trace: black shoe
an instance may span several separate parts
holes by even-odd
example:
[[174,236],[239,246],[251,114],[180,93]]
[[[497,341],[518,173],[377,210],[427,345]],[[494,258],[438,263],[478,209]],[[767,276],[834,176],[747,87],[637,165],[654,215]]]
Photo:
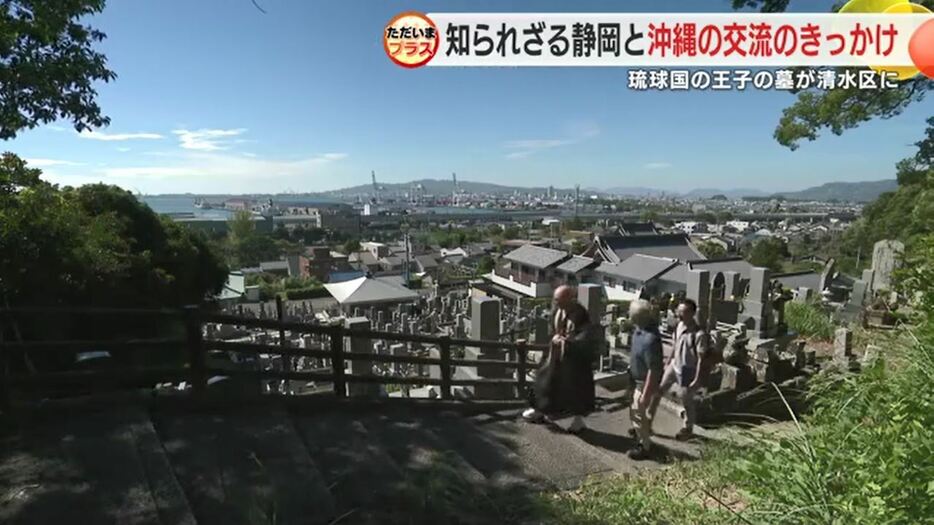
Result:
[[650,459],[651,455],[650,451],[646,449],[640,445],[635,448],[630,450],[627,454],[629,458],[634,460],[639,461]]

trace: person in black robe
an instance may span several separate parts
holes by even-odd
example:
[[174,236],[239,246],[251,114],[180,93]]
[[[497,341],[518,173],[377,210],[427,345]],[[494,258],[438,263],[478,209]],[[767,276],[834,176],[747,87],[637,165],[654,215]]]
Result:
[[533,422],[573,415],[574,419],[568,429],[571,432],[579,432],[585,427],[582,417],[593,411],[595,400],[594,381],[592,364],[596,354],[596,346],[593,334],[593,327],[586,309],[576,301],[574,288],[562,285],[554,292],[554,308],[552,318],[554,332],[549,351],[540,365],[530,397],[531,407],[523,413],[523,417]]

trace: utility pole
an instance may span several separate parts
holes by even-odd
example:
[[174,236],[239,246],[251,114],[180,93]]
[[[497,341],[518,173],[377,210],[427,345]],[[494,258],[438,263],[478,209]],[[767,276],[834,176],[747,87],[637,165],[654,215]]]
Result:
[[578,216],[578,212],[580,196],[580,186],[578,183],[575,187],[575,199],[574,212],[575,220]]
[[378,204],[379,202],[379,188],[377,183],[375,174],[375,170],[371,171],[372,184],[374,195],[375,202]]
[[404,270],[404,279],[406,288],[410,286],[410,243],[409,228],[407,223],[402,223],[403,238],[405,253],[405,258],[403,272]]

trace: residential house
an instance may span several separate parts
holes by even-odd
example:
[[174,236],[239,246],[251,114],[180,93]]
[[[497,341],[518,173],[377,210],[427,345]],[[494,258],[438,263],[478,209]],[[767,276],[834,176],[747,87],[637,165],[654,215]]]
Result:
[[558,276],[558,280],[566,284],[574,285],[582,283],[592,282],[594,275],[594,269],[598,266],[598,262],[592,258],[579,256],[572,256],[554,268]]
[[555,285],[564,282],[564,278],[558,273],[557,267],[572,256],[565,252],[527,244],[504,255],[492,273],[485,275],[484,279],[495,285],[531,298],[548,297],[552,294]]
[[675,229],[687,234],[704,233],[708,232],[708,226],[706,223],[694,221],[685,221],[674,224]]
[[220,307],[228,307],[241,301],[246,296],[246,290],[245,277],[243,273],[238,271],[229,272],[228,278],[221,292],[214,297]]
[[630,301],[639,297],[644,289],[648,295],[653,295],[658,292],[657,280],[660,275],[680,264],[676,259],[640,254],[635,254],[620,262],[601,262],[594,271],[596,277],[603,285],[608,300],[625,300]]
[[704,255],[697,250],[691,242],[687,234],[656,234],[624,235],[618,232],[614,233],[597,235],[591,245],[582,255],[592,257],[600,262],[620,263],[633,256],[638,254],[684,261],[705,259]]
[[260,262],[259,268],[262,273],[267,273],[279,275],[285,277],[290,276],[290,266],[287,260],[279,260],[277,261],[268,261]]
[[305,260],[305,266],[309,275],[314,277],[322,282],[330,282],[332,274],[351,271],[352,269],[347,260],[347,257],[333,252],[326,246],[319,246],[317,247],[307,247],[305,251],[306,255]]
[[437,259],[432,255],[415,255],[413,263],[414,269],[417,273],[437,277],[440,267]]

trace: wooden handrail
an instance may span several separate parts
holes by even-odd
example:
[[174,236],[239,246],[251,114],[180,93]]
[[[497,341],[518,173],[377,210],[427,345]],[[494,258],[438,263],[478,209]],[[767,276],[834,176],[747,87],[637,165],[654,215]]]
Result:
[[0,308],[0,314],[56,314],[60,313],[65,314],[107,314],[130,315],[150,315],[171,316],[184,317],[186,308],[125,308],[103,307],[80,307],[52,306],[50,307],[20,307]]
[[[244,353],[298,356],[321,358],[331,358],[333,353],[329,350],[319,349],[283,348],[277,345],[252,343],[246,343],[208,340],[204,342],[205,349]],[[438,358],[414,356],[405,356],[386,354],[343,352],[344,360],[359,360],[390,363],[436,365],[444,365],[444,357]],[[519,368],[521,361],[485,359],[462,359],[448,358],[447,362],[451,366],[501,365],[507,368]]]
[[[529,367],[528,352],[547,350],[548,345],[532,345],[521,339],[515,342],[460,339],[441,336],[387,332],[365,329],[348,329],[340,325],[322,325],[283,321],[280,305],[278,319],[252,319],[200,310],[196,307],[176,309],[50,308],[0,308],[0,312],[29,314],[56,312],[64,313],[162,315],[176,316],[185,323],[185,339],[165,338],[89,341],[0,341],[0,348],[29,350],[48,349],[74,349],[118,350],[173,345],[187,348],[187,364],[181,368],[162,367],[64,371],[2,378],[5,384],[27,387],[39,385],[58,386],[95,386],[99,383],[123,384],[153,380],[189,380],[193,397],[200,398],[206,393],[209,376],[247,377],[259,380],[290,380],[331,383],[337,397],[346,397],[348,383],[427,385],[440,387],[440,399],[453,400],[452,386],[500,385],[516,386],[520,396],[524,395]],[[207,357],[210,351],[279,355],[287,358],[282,370],[219,369],[208,366]],[[436,346],[439,350],[438,357],[349,352],[345,348],[345,337],[415,343]],[[203,339],[203,326],[205,321],[278,331],[278,344],[265,344]],[[440,377],[401,377],[393,375],[350,374],[345,371],[347,361],[436,366],[440,367]],[[457,367],[497,366],[516,370],[515,378],[501,379],[453,379],[453,371]],[[509,350],[510,360],[453,358],[451,350],[454,346],[502,349]],[[296,348],[286,344],[286,331],[327,336],[330,341],[324,348]],[[298,372],[291,370],[290,359],[299,356],[328,360],[325,370]]]
[[[326,335],[343,332],[344,328],[340,326],[318,325],[294,322],[279,322],[275,320],[252,319],[223,314],[206,313],[201,315],[201,321],[275,330],[283,329],[299,333]],[[372,330],[354,329],[353,336],[368,339],[375,339],[404,342],[414,342],[426,344],[440,345],[443,337]],[[457,339],[449,338],[449,343],[453,346],[462,346],[482,348],[509,349],[515,348],[516,343],[507,341],[478,340],[468,339]],[[546,350],[548,345],[540,344],[526,344],[529,350]]]
[[81,349],[85,348],[94,350],[134,348],[153,346],[182,345],[187,343],[187,339],[171,338],[154,338],[149,339],[107,340],[85,340],[63,341],[8,341],[3,343],[4,347],[30,350],[67,348],[74,349]]

